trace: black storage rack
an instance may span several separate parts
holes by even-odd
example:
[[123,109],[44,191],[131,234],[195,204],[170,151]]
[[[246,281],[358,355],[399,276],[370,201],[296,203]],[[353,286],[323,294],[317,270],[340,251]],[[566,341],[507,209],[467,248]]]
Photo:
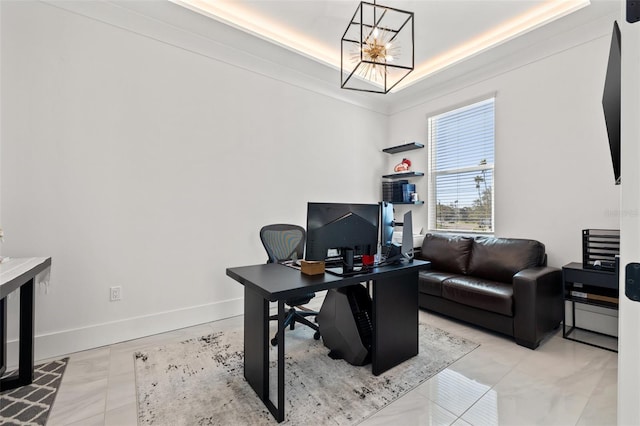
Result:
[[583,258],[583,268],[615,272],[616,270],[616,257],[620,252],[620,231],[612,229],[584,229],[582,232]]

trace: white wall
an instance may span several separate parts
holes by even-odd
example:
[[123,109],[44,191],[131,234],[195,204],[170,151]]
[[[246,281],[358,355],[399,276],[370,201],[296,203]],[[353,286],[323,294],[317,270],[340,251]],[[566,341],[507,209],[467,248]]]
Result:
[[[179,7],[165,3],[75,3],[1,2],[0,215],[6,236],[1,253],[12,256],[53,256],[50,291],[39,288],[36,295],[36,357],[50,356],[242,313],[242,287],[225,276],[225,267],[265,261],[256,232],[263,224],[283,221],[304,224],[306,201],[376,202],[380,194],[380,177],[405,155],[415,163],[412,169],[426,171],[426,149],[390,156],[380,153],[381,148],[413,140],[426,143],[427,115],[496,92],[496,235],[539,239],[546,244],[551,266],[581,259],[580,231],[584,228],[618,228],[619,188],[614,186],[600,103],[609,39],[603,32],[576,44],[567,36],[561,52],[501,71],[494,65],[493,76],[459,84],[449,82],[406,109],[395,105],[391,119],[367,106],[370,98],[350,98],[317,81],[287,67],[287,60],[275,56],[271,64],[244,51],[253,41],[201,16],[190,34],[162,21],[176,16]],[[10,363],[15,355],[17,299],[10,299]],[[413,207],[415,230],[427,225],[427,205]],[[122,285],[124,301],[108,302],[108,288]],[[427,199],[426,177],[416,179],[421,199]],[[604,332],[615,326],[615,321],[604,319]],[[142,20],[147,12],[156,13],[153,19]],[[228,45],[229,40],[242,40],[239,46]],[[397,218],[409,207],[397,207]],[[142,15],[126,8],[144,8]],[[204,34],[214,25],[213,38]],[[324,74],[314,64],[303,65]]]
[[[277,222],[305,223],[307,201],[377,202],[384,159],[379,150],[386,145],[387,117],[215,58],[216,46],[212,44],[212,55],[205,54],[39,2],[2,2],[1,215],[5,233],[4,256],[52,256],[51,289],[36,291],[36,358],[50,356],[242,313],[242,287],[225,275],[225,267],[264,262],[266,258],[257,234],[261,225]],[[15,351],[17,300],[12,298],[9,311],[10,364]],[[123,301],[109,303],[109,286],[123,286]]]
[[[615,185],[601,103],[610,39],[608,32],[606,36],[597,36],[565,50],[508,70],[478,82],[425,98],[422,103],[392,115],[390,119],[390,136],[393,141],[414,140],[427,144],[427,117],[433,113],[459,106],[493,93],[496,97],[495,188],[495,235],[501,237],[531,238],[543,242],[546,247],[549,265],[557,267],[582,259],[581,230],[589,228],[619,229],[620,187]],[[576,321],[582,326],[610,334],[617,334],[617,312],[607,309],[577,305]],[[407,153],[416,170],[427,171],[427,148]],[[427,205],[412,208],[414,228],[427,227]],[[427,200],[427,176],[415,180],[420,199]],[[611,28],[613,21],[606,23],[607,32]],[[395,163],[401,155],[392,158]],[[407,208],[399,207],[402,212]]]
[[[581,230],[587,228],[619,228],[619,187],[615,187],[601,103],[602,92],[610,39],[605,36],[463,88],[426,99],[419,105],[394,114],[390,117],[390,134],[393,141],[414,140],[427,144],[427,117],[433,113],[461,105],[492,93],[496,94],[495,236],[538,239],[546,245],[550,265],[560,266],[571,261],[581,261]],[[414,169],[427,172],[427,148],[405,154],[415,163]],[[427,228],[427,205],[414,208],[414,223]],[[422,199],[427,200],[427,176],[415,180]]]

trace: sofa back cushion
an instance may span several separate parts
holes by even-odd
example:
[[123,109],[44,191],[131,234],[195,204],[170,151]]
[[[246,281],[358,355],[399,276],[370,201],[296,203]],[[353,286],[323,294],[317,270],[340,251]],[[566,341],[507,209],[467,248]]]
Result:
[[477,237],[473,241],[468,270],[468,275],[505,283],[511,283],[514,275],[524,269],[542,265],[545,258],[545,248],[543,244],[534,240],[505,238]]
[[439,234],[426,234],[423,242],[420,257],[431,262],[431,270],[450,272],[458,274],[466,274],[473,240],[472,237]]

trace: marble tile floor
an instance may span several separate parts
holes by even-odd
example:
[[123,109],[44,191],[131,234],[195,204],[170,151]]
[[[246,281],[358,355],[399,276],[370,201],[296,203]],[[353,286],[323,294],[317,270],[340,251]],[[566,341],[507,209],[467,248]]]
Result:
[[[518,346],[511,339],[443,317],[420,311],[420,319],[452,333],[480,343],[480,347],[457,361],[421,385],[362,422],[363,426],[388,425],[597,425],[616,425],[617,378],[617,353],[563,339],[560,331],[548,339],[535,351]],[[137,424],[133,353],[137,350],[179,341],[213,332],[242,326],[243,316],[223,320],[72,354],[48,423],[52,426],[133,425]]]

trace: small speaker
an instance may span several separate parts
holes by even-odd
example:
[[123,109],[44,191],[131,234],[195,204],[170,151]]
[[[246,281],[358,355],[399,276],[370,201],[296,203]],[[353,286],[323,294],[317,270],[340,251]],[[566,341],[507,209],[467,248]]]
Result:
[[626,19],[628,23],[634,23],[640,20],[640,0],[627,0],[626,5]]
[[640,263],[630,263],[626,265],[625,272],[625,295],[631,300],[636,301],[640,301]]

